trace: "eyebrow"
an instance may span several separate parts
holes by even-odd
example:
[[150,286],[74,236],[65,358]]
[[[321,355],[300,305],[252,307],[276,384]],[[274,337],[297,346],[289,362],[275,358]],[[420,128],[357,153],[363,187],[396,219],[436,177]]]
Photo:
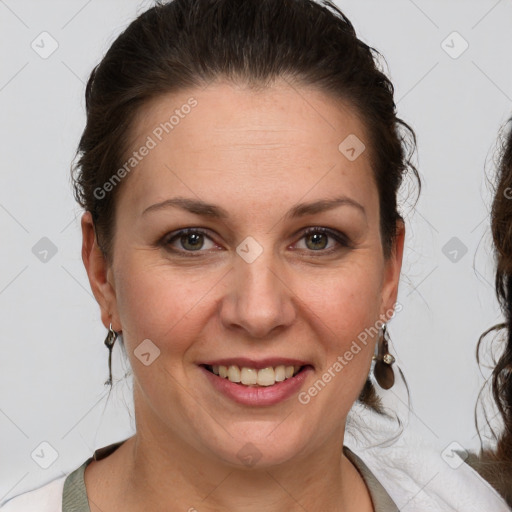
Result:
[[[230,217],[229,212],[222,207],[199,200],[182,197],[175,197],[152,205],[146,208],[141,215],[154,211],[157,211],[171,207],[178,208],[203,217],[226,220]],[[343,196],[331,199],[324,199],[312,202],[299,204],[294,206],[283,216],[288,219],[292,219],[323,212],[342,206],[351,206],[361,211],[366,218],[365,208],[358,202],[353,199],[346,196]]]

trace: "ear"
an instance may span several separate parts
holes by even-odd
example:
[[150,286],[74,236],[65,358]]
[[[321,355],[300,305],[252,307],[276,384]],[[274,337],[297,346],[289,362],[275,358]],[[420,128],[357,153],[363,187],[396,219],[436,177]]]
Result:
[[384,263],[385,267],[382,296],[382,301],[381,318],[387,321],[394,310],[397,299],[399,282],[403,256],[405,235],[405,225],[402,219],[398,219],[396,226],[396,235],[391,252],[390,257]]
[[82,235],[82,259],[87,273],[91,288],[101,310],[101,318],[104,326],[108,329],[111,322],[114,330],[119,332],[122,330],[119,320],[113,273],[103,253],[98,245],[93,222],[91,212],[87,211],[83,215],[81,219]]

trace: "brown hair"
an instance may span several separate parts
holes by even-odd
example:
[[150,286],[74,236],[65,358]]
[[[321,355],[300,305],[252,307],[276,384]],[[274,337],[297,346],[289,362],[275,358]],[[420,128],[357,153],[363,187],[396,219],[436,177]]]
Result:
[[417,145],[414,131],[396,115],[393,84],[378,67],[379,53],[358,39],[351,23],[331,1],[297,0],[175,0],[168,2],[159,2],[136,19],[119,35],[89,77],[86,88],[86,106],[87,122],[77,150],[78,161],[73,170],[74,194],[79,204],[92,213],[98,243],[110,263],[113,256],[115,199],[122,183],[99,200],[93,192],[108,181],[124,160],[130,144],[129,135],[136,115],[149,100],[164,94],[193,87],[203,87],[219,77],[242,82],[254,87],[270,86],[274,79],[286,77],[298,85],[312,86],[352,106],[361,117],[368,133],[368,147],[379,195],[382,240],[384,255],[389,258],[396,233],[397,221],[402,218],[398,211],[397,196],[404,177],[410,169],[421,190],[421,181],[411,159]]
[[477,347],[477,358],[479,363],[483,339],[491,332],[496,332],[500,335],[493,340],[502,344],[499,357],[495,364],[491,378],[492,394],[503,422],[503,429],[498,435],[491,426],[491,430],[497,441],[495,450],[483,449],[478,460],[473,458],[472,462],[477,470],[498,490],[510,505],[512,505],[512,130],[509,129],[501,147],[494,197],[491,212],[491,226],[496,263],[495,284],[497,297],[506,322],[494,326],[481,335]]

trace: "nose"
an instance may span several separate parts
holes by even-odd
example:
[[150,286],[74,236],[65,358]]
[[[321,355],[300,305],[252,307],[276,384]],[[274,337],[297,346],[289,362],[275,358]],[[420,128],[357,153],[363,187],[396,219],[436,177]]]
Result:
[[295,319],[296,311],[291,283],[286,281],[286,274],[276,260],[272,256],[271,251],[264,251],[256,260],[249,263],[242,258],[237,256],[234,262],[234,267],[229,274],[229,287],[221,307],[221,321],[226,329],[245,331],[245,338],[263,339],[279,330],[292,325]]

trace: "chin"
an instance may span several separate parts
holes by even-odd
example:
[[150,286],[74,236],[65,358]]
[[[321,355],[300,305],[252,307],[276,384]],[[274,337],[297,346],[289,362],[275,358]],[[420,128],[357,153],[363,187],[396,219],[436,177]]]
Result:
[[[251,434],[246,433],[238,435],[234,434],[231,438],[226,432],[217,439],[226,439],[221,445],[209,446],[210,450],[225,463],[239,469],[244,467],[248,469],[265,469],[289,462],[300,453],[309,442],[305,439],[301,439],[288,430],[283,429],[278,433],[279,425],[284,422],[272,422],[272,426],[258,431],[254,429]],[[234,432],[230,428],[226,428],[227,432]],[[244,430],[248,428],[244,425]]]

